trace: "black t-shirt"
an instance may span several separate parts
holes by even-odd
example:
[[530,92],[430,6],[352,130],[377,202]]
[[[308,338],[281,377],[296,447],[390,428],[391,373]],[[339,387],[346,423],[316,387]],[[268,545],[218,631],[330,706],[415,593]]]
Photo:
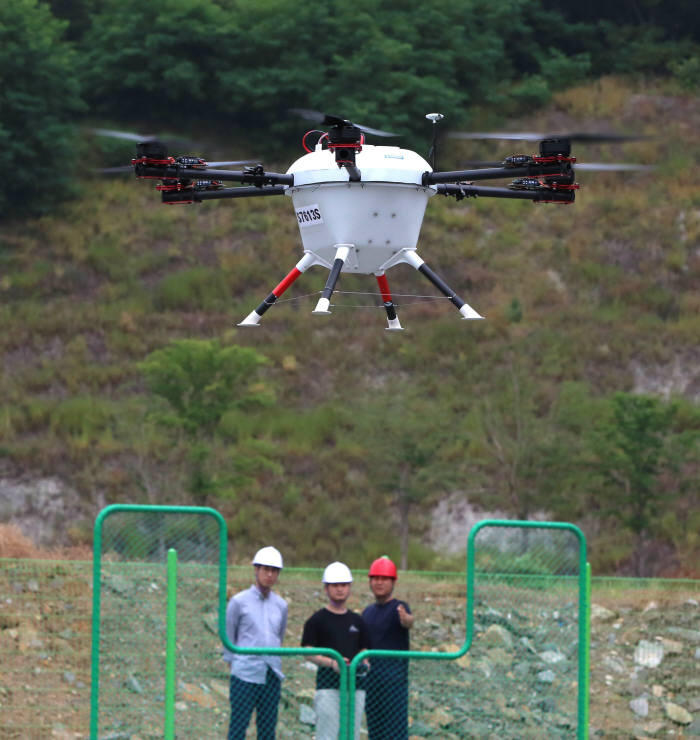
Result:
[[[362,615],[370,634],[373,649],[407,651],[410,645],[409,630],[401,625],[397,609],[399,604],[403,605],[407,612],[411,613],[409,605],[405,602],[393,598],[382,604],[376,602],[365,608]],[[406,676],[408,669],[408,660],[375,657],[371,659],[373,678],[383,675],[401,677]]]
[[[366,625],[360,615],[351,611],[347,611],[342,614],[336,614],[324,607],[312,615],[305,623],[301,641],[302,646],[334,648],[344,657],[350,660],[361,651],[370,648],[370,640]],[[339,675],[331,668],[321,666],[318,670],[316,680],[316,689],[339,689]],[[362,678],[358,677],[357,688],[364,688]]]

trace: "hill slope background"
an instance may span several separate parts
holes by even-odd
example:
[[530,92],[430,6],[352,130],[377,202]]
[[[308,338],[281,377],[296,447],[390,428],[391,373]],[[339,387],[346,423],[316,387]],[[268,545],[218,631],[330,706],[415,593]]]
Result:
[[[448,301],[417,299],[434,291],[408,266],[390,273],[405,333],[389,334],[371,279],[342,275],[332,317],[310,315],[326,273],[311,269],[254,332],[235,328],[300,257],[300,239],[289,202],[280,198],[173,208],[161,206],[150,185],[129,180],[83,182],[81,196],[50,215],[0,227],[0,278],[3,372],[0,388],[0,468],[3,520],[30,522],[36,495],[20,511],[18,486],[54,485],[47,497],[68,523],[43,534],[56,545],[89,543],[92,517],[106,502],[193,503],[215,506],[227,517],[235,560],[261,542],[276,542],[297,565],[341,557],[358,565],[384,551],[413,568],[461,566],[459,531],[435,517],[444,510],[564,519],[581,524],[589,540],[595,570],[689,575],[700,551],[698,508],[700,202],[697,176],[700,103],[667,83],[607,78],[559,93],[543,113],[513,122],[512,127],[548,130],[611,129],[655,135],[650,141],[576,149],[580,161],[631,161],[660,164],[658,172],[630,175],[581,172],[577,204],[565,207],[483,199],[460,204],[434,197],[428,207],[418,251],[487,321],[462,323]],[[614,443],[621,409],[647,414],[649,467],[639,473]],[[445,145],[441,167],[458,167],[461,160],[505,156],[514,150],[502,144]],[[159,369],[190,367],[177,403],[159,383]],[[290,149],[287,159],[264,164],[282,169],[302,152]],[[248,369],[235,380],[224,378],[230,368]],[[629,398],[648,400],[642,411]],[[208,393],[225,385],[228,394]]]

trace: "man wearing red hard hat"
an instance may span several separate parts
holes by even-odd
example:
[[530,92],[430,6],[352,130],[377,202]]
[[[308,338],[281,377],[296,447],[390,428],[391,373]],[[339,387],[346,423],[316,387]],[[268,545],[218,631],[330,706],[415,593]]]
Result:
[[[405,740],[408,736],[408,661],[400,658],[372,658],[372,669],[368,675],[366,701],[366,712],[369,740]],[[409,651],[409,631],[413,624],[414,617],[407,603],[392,597],[397,577],[396,565],[387,557],[382,556],[371,563],[368,575],[370,588],[376,601],[365,609],[362,616],[369,630],[373,649]]]

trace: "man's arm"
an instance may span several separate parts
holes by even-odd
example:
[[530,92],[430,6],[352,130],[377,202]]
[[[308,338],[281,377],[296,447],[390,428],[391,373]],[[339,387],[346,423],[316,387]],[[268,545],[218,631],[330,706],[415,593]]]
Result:
[[410,611],[410,607],[406,606],[402,603],[397,606],[397,611],[400,623],[403,628],[410,630],[413,625],[414,621],[414,615]]
[[278,636],[280,641],[280,646],[283,643],[287,625],[288,615],[288,606],[286,602],[283,602],[283,608],[282,610],[283,614],[281,622]]
[[240,616],[240,606],[238,602],[235,598],[231,598],[227,606],[226,617],[226,634],[230,642],[235,645],[237,643],[238,635],[238,628]]
[[[304,648],[323,647],[318,644],[319,640],[316,622],[313,616],[308,619],[304,625],[301,643]],[[308,659],[313,663],[320,667],[330,668],[339,673],[339,668],[336,660],[328,656],[320,655],[309,655]]]
[[[328,656],[320,655],[311,655],[307,657],[310,661],[320,667],[330,668],[339,674],[339,668],[338,664],[336,660]],[[313,645],[303,645],[303,647],[318,647]]]

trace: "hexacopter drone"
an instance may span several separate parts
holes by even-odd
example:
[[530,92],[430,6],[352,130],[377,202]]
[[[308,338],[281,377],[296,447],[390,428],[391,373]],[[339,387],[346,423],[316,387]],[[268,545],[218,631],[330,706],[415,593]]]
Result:
[[[336,116],[296,109],[297,113],[327,128],[307,132],[301,141],[306,153],[292,164],[285,174],[265,171],[260,163],[239,171],[216,169],[199,156],[170,157],[164,144],[156,140],[139,142],[133,163],[136,177],[161,180],[157,187],[165,204],[188,204],[207,200],[285,195],[292,199],[304,249],[303,257],[260,304],[237,325],[245,327],[257,327],[263,315],[306,269],[319,264],[330,271],[313,314],[330,314],[331,299],[341,272],[375,275],[388,320],[388,330],[402,330],[387,280],[386,270],[405,262],[423,274],[458,310],[463,320],[483,318],[434,272],[417,253],[417,242],[428,200],[437,194],[461,199],[479,197],[527,199],[537,203],[573,203],[577,186],[574,173],[570,140],[587,135],[553,136],[540,140],[538,156],[516,155],[474,170],[435,171],[436,126],[443,116],[437,112],[426,116],[433,124],[433,146],[428,161],[415,152],[395,146],[366,145],[365,134],[386,137],[394,134],[362,126]],[[474,181],[513,178],[506,188],[476,186]],[[308,136],[319,134],[313,150],[306,144]],[[236,187],[224,187],[226,181],[241,183]]]

